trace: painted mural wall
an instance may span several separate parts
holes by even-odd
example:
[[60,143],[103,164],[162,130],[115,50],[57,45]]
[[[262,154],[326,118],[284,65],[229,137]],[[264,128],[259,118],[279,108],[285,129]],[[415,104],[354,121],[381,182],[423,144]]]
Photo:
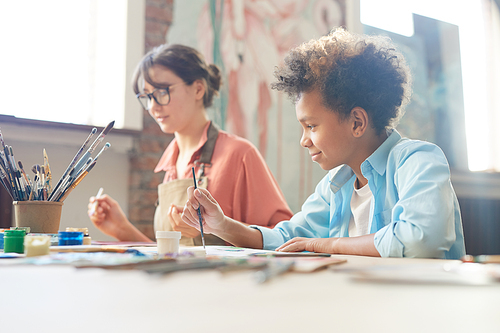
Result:
[[345,25],[345,1],[324,0],[191,0],[189,1],[176,1],[174,7],[173,22],[166,37],[167,42],[184,44],[199,49],[210,63],[214,63],[222,69],[225,78],[220,97],[210,111],[211,118],[224,129],[250,140],[258,147],[279,183],[292,210],[297,213],[306,198],[313,192],[316,185],[326,172],[312,162],[306,149],[301,147],[299,143],[302,131],[296,119],[294,105],[286,96],[270,89],[269,85],[274,80],[273,70],[282,60],[289,49],[313,38],[317,38],[329,32],[332,27]]

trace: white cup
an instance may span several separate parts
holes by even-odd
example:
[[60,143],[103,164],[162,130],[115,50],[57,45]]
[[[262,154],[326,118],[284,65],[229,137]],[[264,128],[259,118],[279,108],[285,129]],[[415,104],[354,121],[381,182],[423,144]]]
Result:
[[28,257],[47,255],[50,254],[50,250],[51,236],[47,235],[26,235],[24,241],[24,252],[27,258]]
[[179,251],[179,243],[181,236],[181,232],[171,231],[156,231],[157,246],[157,250],[159,255],[168,254],[177,254]]

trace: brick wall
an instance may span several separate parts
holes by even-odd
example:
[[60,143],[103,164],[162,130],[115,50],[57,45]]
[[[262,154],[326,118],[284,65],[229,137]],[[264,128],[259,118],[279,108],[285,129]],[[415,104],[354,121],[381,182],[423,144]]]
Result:
[[[144,126],[141,134],[136,137],[130,158],[129,201],[129,219],[135,226],[149,237],[154,239],[153,222],[155,207],[154,203],[157,201],[157,185],[162,182],[164,173],[155,174],[153,171],[165,148],[174,136],[164,134],[151,116],[144,110],[143,117],[143,122]],[[165,37],[169,27],[172,22],[173,6],[174,0],[146,0],[145,48],[146,52],[157,46],[166,42]]]

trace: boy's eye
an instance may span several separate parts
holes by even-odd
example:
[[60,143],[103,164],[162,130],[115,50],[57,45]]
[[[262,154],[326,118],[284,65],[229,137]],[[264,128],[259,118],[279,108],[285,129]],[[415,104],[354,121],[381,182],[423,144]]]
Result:
[[315,125],[307,125],[307,128],[312,130],[313,129],[317,126]]

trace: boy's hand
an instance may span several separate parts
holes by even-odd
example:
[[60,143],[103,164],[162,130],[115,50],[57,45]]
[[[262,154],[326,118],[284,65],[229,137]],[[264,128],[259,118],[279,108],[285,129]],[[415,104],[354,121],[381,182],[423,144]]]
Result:
[[298,252],[305,251],[323,253],[335,253],[334,246],[338,238],[311,238],[295,237],[282,245],[276,249],[276,251],[289,252]]
[[197,209],[200,207],[202,213],[204,233],[209,233],[218,234],[223,233],[225,216],[221,208],[217,202],[212,196],[208,190],[199,188],[195,190],[193,185],[187,189],[188,193],[188,200],[184,208],[182,215],[182,219],[186,224],[199,230],[200,227]]
[[304,251],[335,254],[343,254],[375,256],[381,257],[374,244],[375,233],[354,237],[320,238],[309,238],[297,237],[290,240],[276,249],[277,251],[290,252],[297,252]]

